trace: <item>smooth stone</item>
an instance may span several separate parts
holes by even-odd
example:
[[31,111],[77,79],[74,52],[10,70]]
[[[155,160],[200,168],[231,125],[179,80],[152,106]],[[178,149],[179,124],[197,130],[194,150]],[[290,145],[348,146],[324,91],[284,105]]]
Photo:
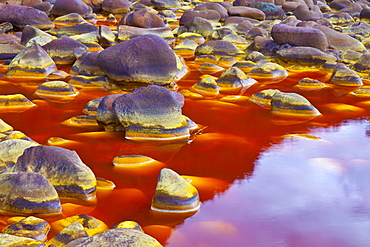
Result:
[[82,238],[89,237],[88,233],[87,232],[82,224],[78,222],[74,222],[64,228],[51,239],[47,242],[49,246],[54,244],[56,246],[65,246],[70,242],[74,240]]
[[143,28],[155,28],[164,27],[166,26],[164,22],[160,16],[147,9],[142,9],[130,12],[123,17],[120,21],[118,25],[125,25],[138,27]]
[[281,49],[275,53],[278,59],[280,64],[284,65],[285,67],[291,65],[317,66],[320,66],[325,63],[330,62],[336,62],[337,58],[332,55],[325,53],[320,50],[316,48],[310,47],[290,47],[285,49]]
[[244,73],[243,71],[236,67],[230,67],[222,73],[220,77],[216,81],[217,85],[220,87],[220,91],[232,91],[239,90],[243,91],[245,90],[257,82],[255,79],[251,78]]
[[203,44],[205,42],[205,38],[201,35],[196,33],[189,32],[185,32],[187,33],[183,33],[177,36],[176,41],[176,43],[179,43],[187,39],[190,40],[194,41],[199,45]]
[[159,174],[154,196],[153,196],[151,208],[152,210],[167,213],[182,213],[195,212],[199,210],[200,206],[200,201],[198,192],[196,188],[178,174],[172,170],[167,168],[163,168]]
[[264,2],[252,2],[249,6],[249,7],[258,9],[262,11],[265,15],[265,19],[270,20],[283,19],[287,16],[286,15],[282,8],[272,3]]
[[133,221],[124,221],[122,222],[121,222],[113,226],[111,229],[132,229],[136,230],[144,232],[143,231],[141,227],[137,222]]
[[26,48],[15,57],[9,65],[7,70],[4,76],[9,79],[23,79],[38,80],[42,80],[46,79],[48,75],[52,73],[57,71],[56,65],[44,49],[37,44]]
[[67,103],[73,100],[79,93],[77,89],[73,86],[63,81],[47,81],[49,82],[45,82],[38,86],[34,94],[38,96],[40,98],[51,102],[62,103]]
[[118,14],[123,14],[127,13],[130,9],[130,2],[127,0],[103,0],[102,3],[102,10],[107,13]]
[[80,74],[78,75],[95,76],[104,76],[106,75],[100,68],[98,64],[97,58],[99,54],[102,51],[97,51],[93,52],[90,52],[84,53],[80,56],[77,59],[73,65],[72,65],[70,73],[74,75]]
[[33,142],[37,143],[34,141],[29,137],[22,132],[20,131],[13,131],[8,135],[6,136],[5,140],[18,139],[26,140],[27,141]]
[[199,71],[203,74],[214,74],[216,73],[224,70],[224,68],[215,64],[211,63],[202,63],[198,68]]
[[218,3],[214,3],[208,2],[210,3],[205,3],[198,5],[193,9],[194,11],[203,10],[213,10],[217,11],[220,15],[221,17],[221,21],[225,20],[225,18],[229,16],[227,9],[220,4]]
[[146,165],[156,161],[155,160],[147,156],[141,155],[119,155],[121,156],[116,156],[113,160],[113,165],[118,166],[129,166]]
[[79,115],[77,116],[71,117],[71,118],[66,120],[62,122],[63,125],[75,127],[83,128],[100,129],[95,116],[91,115]]
[[150,85],[150,86],[139,88],[128,94],[124,94],[116,98],[113,103],[113,109],[125,130],[125,138],[133,140],[148,140],[152,139],[157,140],[162,140],[185,139],[189,137],[189,127],[185,116],[182,115],[181,108],[183,106],[184,98],[180,93],[173,92],[166,88],[155,85]]
[[82,53],[87,51],[88,47],[81,43],[67,36],[63,36],[61,37],[53,40],[45,45],[41,47],[46,51],[56,64],[61,65],[69,65],[74,63],[76,59],[76,50],[78,50],[78,53],[82,52]]
[[150,236],[140,231],[133,229],[122,229],[114,229],[108,230],[94,236],[87,238],[83,238],[75,240],[69,243],[66,247],[84,247],[105,246],[121,246],[140,247],[144,246],[149,247],[160,247],[162,246],[157,240]]
[[96,179],[94,174],[89,167],[83,163],[75,151],[53,146],[37,146],[26,149],[24,152],[18,159],[12,170],[16,172],[38,172],[47,178],[55,188],[58,193],[60,198],[66,201],[74,201],[78,203],[86,202],[94,203],[96,199]]
[[8,173],[8,172],[0,174],[0,196],[1,200],[0,209],[0,214],[11,215],[28,215],[50,217],[58,216],[62,213],[62,209],[58,195],[56,191],[49,181],[41,174],[27,171],[29,172],[14,172]]
[[168,45],[164,39],[154,35],[144,35],[120,43],[114,46],[110,47],[99,53],[97,60],[99,66],[107,75],[111,79],[120,83],[139,83],[148,84],[167,85],[171,83],[178,72],[177,67],[176,55]]
[[365,53],[360,56],[360,57],[354,65],[353,67],[357,72],[364,73],[369,73],[370,71],[370,54],[366,53]]
[[329,43],[328,42],[327,37],[324,32],[319,30],[305,27],[295,27],[284,24],[277,24],[272,27],[271,34],[272,37],[277,44],[282,44],[287,43],[293,46],[307,46],[316,48],[320,50],[325,51],[328,47]]
[[200,17],[206,19],[211,22],[216,22],[220,21],[221,17],[219,13],[215,10],[194,10],[196,11],[191,10],[187,10],[182,14],[180,18],[179,23],[180,26],[185,24],[189,21],[195,17]]
[[298,94],[294,93],[289,93],[277,92],[273,94],[271,101],[271,113],[274,115],[279,115],[279,116],[283,115],[301,117],[306,117],[311,119],[322,114],[304,97]]
[[81,23],[83,24],[79,24],[72,26],[64,26],[57,29],[52,29],[48,31],[53,35],[57,36],[58,38],[63,36],[64,35],[69,36],[73,36],[91,33],[98,32],[98,27],[90,23]]
[[114,182],[104,178],[97,177],[96,180],[97,178],[97,189],[114,189],[116,186]]
[[306,21],[314,21],[323,17],[323,15],[320,9],[317,5],[307,6],[306,4],[302,4],[296,7],[293,12],[294,16],[299,20]]
[[256,8],[254,8],[243,6],[232,6],[228,8],[228,12],[230,16],[237,16],[246,17],[254,19],[261,21],[265,19],[265,13],[262,11]]
[[345,12],[338,12],[340,13],[336,13],[327,18],[330,22],[331,23],[335,25],[341,25],[348,24],[354,22],[354,20],[350,14]]
[[44,242],[47,240],[47,235],[50,229],[50,226],[48,222],[40,218],[34,217],[35,216],[30,216],[28,217],[23,219],[6,227],[2,230],[2,233],[5,233],[22,237],[25,237],[30,238]]
[[361,35],[365,36],[365,37],[370,35],[370,26],[368,23],[361,21],[360,22],[356,22],[342,28],[342,33],[350,35]]
[[8,112],[6,113],[13,112],[23,112],[29,109],[38,106],[35,104],[23,95],[21,94],[15,94],[13,95],[0,95],[0,112]]
[[345,51],[349,49],[360,52],[362,52],[366,50],[365,46],[359,41],[357,39],[353,38],[347,34],[341,33],[333,29],[326,26],[320,25],[314,26],[315,29],[322,31],[325,35],[329,45],[333,46],[339,50],[341,51]]
[[51,14],[55,17],[61,16],[72,13],[76,13],[82,16],[84,16],[88,15],[92,13],[92,10],[90,6],[89,6],[84,2],[80,0],[56,0],[51,10]]
[[233,65],[233,66],[238,68],[244,72],[245,73],[246,73],[250,72],[253,68],[257,67],[257,64],[255,62],[249,61],[239,61],[237,62]]
[[195,16],[197,17],[195,17],[191,19],[182,26],[179,27],[178,30],[177,34],[180,35],[180,34],[188,32],[197,33],[201,35],[206,38],[207,37],[209,37],[214,31],[213,27],[209,20],[206,19],[201,17]]
[[279,92],[279,90],[275,89],[265,89],[267,90],[263,90],[254,94],[250,97],[250,101],[266,109],[271,109],[271,102],[273,95],[277,92]]
[[220,89],[218,85],[213,77],[205,77],[195,83],[191,88],[194,91],[200,94],[206,98],[210,98],[211,99],[216,98],[219,94]]
[[100,25],[99,28],[99,37],[100,45],[101,45],[105,48],[112,46],[116,44],[116,35],[109,27],[104,25]]
[[12,4],[0,4],[0,22],[9,22],[13,25],[22,29],[27,25],[33,26],[40,29],[45,30],[49,29],[54,27],[54,24],[49,20],[48,16],[44,12],[37,9],[31,7]]
[[236,56],[236,55],[239,51],[237,47],[232,43],[228,41],[222,40],[213,40],[205,42],[201,45],[198,46],[195,51],[195,56],[206,55],[213,55],[217,57],[228,55],[226,56]]
[[107,230],[108,228],[106,224],[102,221],[92,216],[85,214],[79,214],[77,215],[71,216],[66,218],[55,221],[51,223],[51,225],[52,229],[58,232],[62,231],[66,227],[76,222],[81,224],[89,236],[95,235],[102,232]]
[[151,0],[151,2],[157,10],[175,9],[177,9],[181,7],[181,5],[179,1],[177,0]]
[[126,41],[131,39],[145,35],[154,35],[162,38],[168,43],[166,44],[172,45],[175,39],[174,35],[170,27],[165,27],[147,28],[143,28],[125,25],[122,25],[118,26],[118,36],[117,38],[118,42]]
[[56,25],[65,26],[71,26],[80,24],[87,23],[87,22],[80,14],[76,13],[69,13],[55,18],[52,22]]
[[21,237],[9,234],[4,233],[0,233],[0,246],[4,247],[25,246],[40,247],[44,247],[45,245],[45,243],[41,241],[36,240],[31,238]]
[[251,70],[247,75],[255,79],[259,82],[264,83],[276,83],[285,79],[288,75],[288,73],[285,68],[278,64],[270,62],[266,62],[257,66],[257,67]]
[[329,83],[339,86],[350,87],[361,87],[363,84],[361,77],[353,70],[348,68],[345,64],[341,63],[338,63],[335,67],[331,76],[329,80]]
[[314,79],[308,78],[303,78],[298,82],[297,87],[300,88],[302,90],[311,91],[315,90],[319,90],[326,87],[326,85],[320,81]]

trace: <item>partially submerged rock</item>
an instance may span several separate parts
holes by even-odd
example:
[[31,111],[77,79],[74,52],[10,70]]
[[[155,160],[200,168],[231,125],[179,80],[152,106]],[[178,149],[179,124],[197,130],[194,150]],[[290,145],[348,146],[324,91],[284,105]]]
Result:
[[51,239],[47,242],[49,246],[53,244],[57,246],[65,246],[70,242],[77,239],[89,237],[88,233],[87,232],[82,224],[78,222],[75,222],[68,225],[65,227]]
[[9,79],[17,79],[40,80],[45,80],[49,74],[58,71],[55,63],[50,57],[45,50],[37,44],[34,45],[26,48],[15,57],[9,65],[8,69],[4,76]]
[[16,172],[36,172],[45,176],[51,183],[57,191],[60,198],[67,201],[84,202],[94,202],[96,197],[95,191],[96,189],[96,179],[94,173],[80,159],[76,152],[63,148],[51,146],[37,146],[26,149],[24,152],[18,159],[12,170]]
[[241,92],[245,90],[257,82],[256,80],[246,75],[243,71],[236,67],[231,67],[224,71],[217,81],[216,80],[218,87],[219,85],[221,91],[230,91],[234,92],[237,91]]
[[67,103],[74,99],[78,94],[79,93],[77,89],[73,86],[63,81],[50,81],[43,83],[36,88],[35,94],[39,97],[48,101],[59,103]]
[[183,96],[177,92],[173,92],[166,88],[154,85],[153,85],[135,90],[131,93],[121,95],[115,99],[112,106],[114,111],[125,130],[125,138],[134,140],[149,139],[159,140],[174,139],[185,139],[189,137],[189,127],[185,117],[181,113],[181,108],[183,104]]
[[49,181],[42,174],[31,172],[13,172],[9,173],[8,172],[0,174],[0,213],[7,215],[34,215],[48,217],[52,216],[54,217],[61,214],[62,210],[58,195],[56,191]]
[[33,239],[45,242],[47,239],[47,235],[50,229],[50,226],[48,222],[40,218],[37,218],[33,216],[29,216],[29,217],[23,219],[15,223],[9,225],[2,230],[2,233],[5,233],[22,237],[32,238]]

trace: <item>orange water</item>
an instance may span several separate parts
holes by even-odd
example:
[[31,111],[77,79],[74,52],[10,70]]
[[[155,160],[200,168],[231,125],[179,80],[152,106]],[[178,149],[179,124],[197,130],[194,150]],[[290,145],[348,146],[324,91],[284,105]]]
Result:
[[[45,145],[50,137],[60,137],[71,141],[61,146],[76,151],[86,165],[92,169],[96,176],[113,181],[116,185],[115,190],[97,190],[98,204],[93,207],[64,204],[62,218],[81,213],[86,213],[103,221],[110,227],[122,221],[129,220],[137,221],[147,233],[158,239],[163,245],[172,246],[334,246],[370,246],[370,237],[363,232],[370,226],[370,184],[363,177],[370,173],[368,148],[369,142],[366,132],[367,118],[370,114],[370,102],[346,95],[340,96],[331,88],[313,92],[305,92],[293,87],[302,77],[316,78],[323,81],[328,79],[326,73],[306,73],[292,74],[286,80],[275,85],[256,84],[233,102],[217,100],[202,100],[186,99],[182,112],[205,129],[190,143],[137,143],[125,140],[121,132],[108,133],[99,128],[89,129],[62,125],[61,123],[73,116],[82,115],[82,109],[89,100],[107,95],[107,91],[95,89],[80,89],[80,94],[68,104],[49,103],[32,96],[38,84],[0,81],[0,94],[22,93],[39,106],[20,113],[0,113],[0,118],[39,143]],[[188,218],[155,217],[149,210],[158,174],[163,167],[169,167],[181,175],[188,176],[199,191],[202,204],[200,211]],[[276,125],[268,111],[247,100],[252,94],[266,88],[276,88],[285,92],[297,92],[308,98],[324,115],[305,123],[290,125]],[[160,162],[150,167],[119,169],[113,167],[112,160],[116,155],[137,154],[149,156]],[[178,82],[180,89],[189,87],[197,81],[201,73],[194,71]],[[309,139],[310,136],[292,137],[287,134],[309,134],[322,139]],[[51,222],[58,219],[47,219]]]

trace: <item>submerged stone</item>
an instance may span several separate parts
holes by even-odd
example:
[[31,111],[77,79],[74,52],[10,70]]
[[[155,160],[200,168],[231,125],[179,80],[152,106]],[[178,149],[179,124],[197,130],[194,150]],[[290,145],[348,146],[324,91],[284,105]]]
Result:
[[5,233],[22,237],[32,238],[33,239],[45,242],[47,239],[47,235],[50,229],[50,226],[48,222],[42,219],[34,217],[35,216],[30,216],[28,217],[23,219],[6,227],[2,230],[2,233]]
[[9,65],[8,69],[4,76],[9,79],[19,79],[38,80],[42,80],[46,79],[48,75],[52,73],[57,71],[56,65],[44,49],[37,44],[26,48],[15,57]]
[[77,89],[73,86],[63,81],[47,81],[49,82],[45,82],[38,86],[36,92],[35,90],[35,94],[39,97],[48,101],[59,103],[67,103],[74,99],[79,93]]
[[57,246],[65,246],[70,242],[76,239],[87,237],[89,237],[88,233],[87,232],[82,224],[78,222],[74,222],[64,228],[51,239],[47,242],[49,246],[53,244]]
[[12,172],[10,173],[4,173],[0,174],[0,213],[7,215],[25,215],[50,216],[57,216],[61,214],[62,210],[59,198],[57,192],[51,184],[42,174],[30,172]]
[[370,71],[370,55],[369,53],[365,53],[360,56],[360,57],[354,65],[355,66],[353,66],[355,70],[361,73],[369,73]]
[[122,95],[113,101],[113,109],[125,130],[125,137],[132,140],[149,139],[161,140],[172,139],[184,139],[189,137],[189,128],[185,116],[182,115],[181,110],[184,99],[182,95],[176,92],[173,92],[166,88],[154,85],[145,87],[134,90],[132,93]]
[[31,147],[25,150],[23,154],[18,158],[17,162],[13,168],[13,171],[18,172],[37,172],[43,175],[48,179],[58,192],[60,198],[67,201],[86,202],[94,202],[96,196],[95,192],[96,188],[96,179],[94,174],[89,167],[83,163],[75,151],[53,146],[34,146],[36,147]]
[[199,209],[200,205],[200,201],[198,192],[196,188],[178,174],[172,170],[167,168],[163,168],[159,174],[156,189],[152,201],[151,209],[155,211],[163,212],[168,213],[182,213],[195,212]]
[[352,87],[359,87],[363,85],[363,83],[361,77],[353,70],[349,69],[346,65],[342,63],[338,63],[335,67],[333,72],[329,80],[329,83],[339,86]]
[[167,85],[172,82],[177,73],[177,66],[176,55],[163,39],[154,35],[143,35],[120,43],[114,46],[110,47],[99,53],[97,59],[99,67],[107,74],[109,78],[118,82],[139,83],[163,85]]
[[113,164],[116,166],[129,166],[146,165],[156,161],[155,160],[149,157],[142,155],[119,155],[121,156],[116,156],[113,160]]
[[133,229],[124,229],[118,228],[120,229],[111,229],[91,237],[78,239],[71,242],[66,246],[71,247],[80,247],[85,246],[83,247],[106,246],[122,246],[139,247],[143,246],[150,247],[160,247],[162,246],[157,240],[150,236],[140,231]]

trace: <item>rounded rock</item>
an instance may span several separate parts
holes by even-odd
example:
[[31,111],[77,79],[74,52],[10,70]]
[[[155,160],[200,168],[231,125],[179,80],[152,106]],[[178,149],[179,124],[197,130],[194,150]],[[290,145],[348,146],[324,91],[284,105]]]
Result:
[[79,93],[77,89],[73,86],[63,81],[50,81],[43,83],[37,87],[35,93],[39,98],[44,99],[51,102],[62,103],[67,103],[74,99]]

